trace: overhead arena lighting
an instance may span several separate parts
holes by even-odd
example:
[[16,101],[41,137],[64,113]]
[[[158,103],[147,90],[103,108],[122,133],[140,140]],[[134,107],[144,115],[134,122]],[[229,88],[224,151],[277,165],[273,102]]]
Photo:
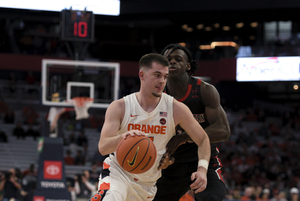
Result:
[[213,42],[209,45],[201,45],[200,44],[199,49],[204,50],[213,49],[217,46],[221,46],[225,47],[228,46],[235,47],[238,45],[235,42],[231,41],[225,41],[221,42]]
[[0,7],[3,8],[21,9],[32,10],[53,11],[60,12],[65,9],[82,10],[92,11],[94,14],[105,15],[119,16],[120,14],[120,0],[83,0],[85,1],[77,0],[63,0],[65,1],[57,0],[47,1],[25,0],[27,1],[21,0],[10,0],[8,1],[1,1],[0,3]]

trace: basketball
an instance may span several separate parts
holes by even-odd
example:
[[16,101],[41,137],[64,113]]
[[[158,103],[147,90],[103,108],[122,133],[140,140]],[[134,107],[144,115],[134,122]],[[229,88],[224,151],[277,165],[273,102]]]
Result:
[[128,137],[122,140],[119,144],[116,151],[116,155],[119,165],[125,170],[131,173],[136,174],[140,174],[145,172],[151,168],[155,162],[157,156],[157,152],[156,148],[154,144],[150,139],[145,136],[128,136]]

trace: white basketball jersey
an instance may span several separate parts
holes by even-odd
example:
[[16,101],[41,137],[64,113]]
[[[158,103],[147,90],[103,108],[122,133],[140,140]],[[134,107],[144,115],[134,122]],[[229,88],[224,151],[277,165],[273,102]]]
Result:
[[[127,131],[132,130],[140,130],[145,132],[146,136],[152,139],[156,147],[157,151],[157,158],[153,166],[149,170],[144,173],[140,174],[130,174],[125,171],[125,173],[133,176],[141,181],[149,182],[156,182],[161,175],[161,171],[158,170],[159,163],[162,156],[165,152],[165,147],[168,142],[175,134],[175,125],[173,115],[173,97],[170,96],[164,93],[162,95],[159,103],[153,111],[149,113],[144,110],[140,105],[136,97],[136,93],[124,97],[125,103],[125,113],[118,135],[122,134]],[[116,163],[117,161],[115,155],[110,156]]]

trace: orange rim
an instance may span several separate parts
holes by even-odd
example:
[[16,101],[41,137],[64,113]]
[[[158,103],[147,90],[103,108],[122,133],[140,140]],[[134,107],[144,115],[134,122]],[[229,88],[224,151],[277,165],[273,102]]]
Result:
[[73,102],[74,100],[77,107],[82,107],[84,106],[86,102],[93,102],[94,100],[93,98],[87,97],[76,97],[72,98]]

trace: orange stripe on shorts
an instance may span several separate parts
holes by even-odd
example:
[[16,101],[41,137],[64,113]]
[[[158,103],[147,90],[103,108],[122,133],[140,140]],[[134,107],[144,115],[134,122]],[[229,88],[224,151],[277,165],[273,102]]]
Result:
[[106,164],[108,163],[103,162],[103,169],[109,169],[110,165]]
[[102,190],[109,190],[110,188],[110,183],[106,183],[104,182],[100,185],[99,190],[99,191]]

